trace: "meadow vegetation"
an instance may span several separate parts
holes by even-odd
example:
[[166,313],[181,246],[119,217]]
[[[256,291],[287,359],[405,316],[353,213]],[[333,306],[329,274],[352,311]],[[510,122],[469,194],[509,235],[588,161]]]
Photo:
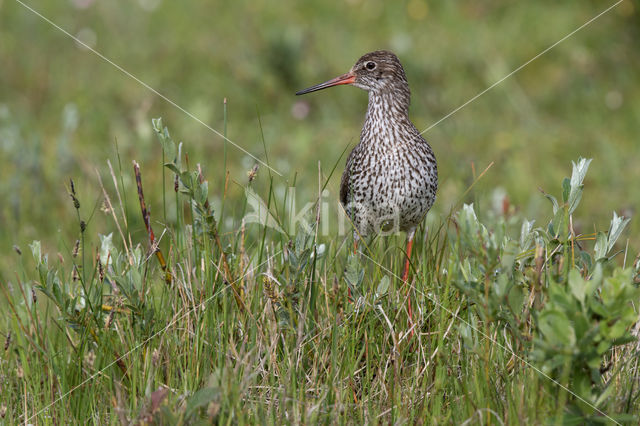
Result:
[[[639,402],[637,327],[639,298],[638,223],[633,214],[640,201],[637,134],[638,94],[638,4],[628,0],[426,133],[440,162],[441,186],[434,208],[416,234],[410,285],[403,286],[399,277],[405,257],[403,235],[375,238],[354,254],[351,231],[338,226],[337,186],[347,150],[356,142],[367,99],[355,89],[342,88],[303,100],[292,97],[295,90],[345,72],[360,54],[380,47],[395,49],[405,66],[413,92],[412,119],[424,129],[607,7],[599,2],[461,3],[349,1],[336,8],[317,1],[304,4],[241,2],[221,8],[144,0],[127,5],[79,0],[38,5],[39,11],[247,150],[246,154],[83,48],[13,0],[0,1],[0,58],[3,64],[0,104],[0,313],[0,422],[44,424],[85,423],[107,424],[296,423],[638,423]],[[413,320],[407,314],[407,298],[413,302]]]

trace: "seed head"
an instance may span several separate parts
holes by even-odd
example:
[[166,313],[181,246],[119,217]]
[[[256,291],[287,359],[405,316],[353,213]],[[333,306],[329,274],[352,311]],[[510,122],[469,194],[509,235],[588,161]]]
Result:
[[107,198],[104,198],[102,203],[100,209],[103,213],[108,214],[111,212],[111,209],[109,201]]
[[96,356],[93,350],[92,350],[85,354],[84,360],[89,369],[93,369],[94,364],[96,357]]
[[74,180],[70,179],[70,196],[73,202],[74,206],[74,208],[78,209],[80,208],[80,204],[79,201],[76,196],[75,186],[73,181]]
[[265,276],[263,278],[264,291],[267,296],[271,301],[274,305],[278,303],[278,296],[274,283],[269,277]]
[[115,309],[112,309],[105,321],[105,329],[109,329],[113,320],[115,313]]
[[248,178],[248,182],[251,183],[255,178],[257,174],[259,168],[259,164],[257,163],[256,163],[251,170],[247,172]]

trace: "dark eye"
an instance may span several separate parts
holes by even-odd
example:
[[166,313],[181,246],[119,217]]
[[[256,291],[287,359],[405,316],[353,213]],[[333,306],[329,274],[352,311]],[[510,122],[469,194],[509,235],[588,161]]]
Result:
[[370,61],[365,64],[365,68],[368,70],[372,70],[376,68],[376,63],[371,61]]

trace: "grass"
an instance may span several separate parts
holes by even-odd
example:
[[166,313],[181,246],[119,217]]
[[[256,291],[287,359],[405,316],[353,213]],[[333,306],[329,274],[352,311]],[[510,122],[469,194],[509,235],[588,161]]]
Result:
[[[380,237],[354,257],[348,222],[339,223],[336,190],[345,154],[357,139],[365,106],[365,94],[346,88],[299,100],[294,91],[344,72],[361,53],[383,47],[399,53],[413,90],[411,119],[423,130],[606,8],[601,2],[534,2],[515,6],[508,2],[350,2],[335,7],[322,2],[239,2],[221,7],[141,0],[128,6],[92,1],[36,5],[39,11],[284,174],[281,178],[220,139],[74,43],[12,0],[0,1],[0,61],[3,65],[0,87],[0,307],[0,423],[316,423],[613,423],[638,424],[637,346],[635,341],[638,276],[637,168],[638,54],[638,2],[628,0],[425,134],[436,151],[441,178],[438,200],[415,239],[410,289],[399,282],[405,254],[403,236]],[[562,180],[579,154],[593,159],[589,172],[575,182]],[[186,143],[158,137],[159,123],[148,122],[160,115]],[[148,217],[141,214],[132,159],[138,162]],[[269,227],[241,220],[258,208]],[[297,214],[308,202],[307,228],[300,227]],[[414,310],[413,336],[406,306],[410,296]]]
[[[62,3],[44,4],[37,10],[73,34],[94,34],[96,49],[219,131],[224,127],[224,98],[228,98],[228,137],[264,161],[263,138],[274,167],[288,178],[298,172],[297,187],[307,203],[317,187],[315,172],[318,160],[333,165],[344,149],[358,141],[367,96],[356,88],[341,88],[304,99],[293,96],[296,90],[345,72],[362,53],[382,47],[396,51],[405,66],[413,94],[410,118],[423,130],[603,10],[606,6],[596,1],[557,4],[547,1],[515,6],[502,0],[480,5],[468,0],[456,5],[415,1],[395,3],[351,1],[343,7],[327,6],[322,2],[290,3],[253,2],[216,9],[214,23],[208,4],[185,8],[170,2],[140,1],[129,9],[96,1],[86,8]],[[592,223],[605,228],[613,208],[629,211],[631,246],[639,249],[634,211],[640,200],[633,188],[640,175],[633,159],[640,155],[637,138],[638,87],[635,76],[640,60],[634,41],[637,37],[637,3],[628,0],[425,134],[438,158],[442,182],[434,212],[445,216],[473,179],[472,164],[479,169],[494,161],[494,166],[477,188],[482,194],[502,189],[525,216],[539,217],[546,209],[535,188],[549,189],[564,177],[566,164],[580,155],[600,160],[589,176],[584,221],[574,225],[590,231]],[[78,188],[86,202],[99,191],[94,171],[107,172],[106,157],[117,167],[115,144],[125,159],[135,158],[142,163],[161,161],[148,120],[162,115],[175,132],[191,142],[190,154],[201,161],[211,181],[221,187],[228,169],[231,181],[226,199],[242,200],[242,190],[235,186],[255,162],[230,145],[226,170],[220,166],[225,144],[217,136],[57,31],[12,0],[1,2],[0,26],[4,42],[0,47],[0,57],[5,65],[0,109],[1,157],[7,160],[0,173],[0,220],[7,225],[1,236],[3,253],[37,238],[52,250],[58,249],[59,235],[70,238],[74,224],[56,221],[67,213],[65,184],[71,176],[89,183]],[[0,277],[13,279],[13,260],[0,259]],[[144,174],[150,185],[161,181],[161,171],[153,167]],[[253,186],[268,191],[269,181],[260,176]],[[303,117],[292,113],[297,102],[309,112]],[[211,201],[220,212],[222,195],[215,191]],[[330,184],[331,196],[337,198],[337,175]],[[276,179],[276,191],[289,184]],[[127,190],[133,182],[127,173],[124,177]],[[134,216],[134,231],[143,224]],[[224,233],[233,230],[223,221]]]
[[[615,257],[632,264],[628,253],[615,255],[613,245],[627,222],[615,217],[609,230],[595,235],[575,235],[570,227],[589,163],[581,160],[563,186],[563,196],[555,204],[548,226],[535,227],[508,210],[480,212],[487,219],[482,223],[468,204],[444,218],[430,218],[416,235],[411,286],[406,289],[399,280],[404,258],[401,237],[376,238],[363,252],[353,255],[349,236],[339,236],[337,229],[323,236],[323,208],[310,210],[310,227],[298,226],[289,235],[250,223],[234,232],[220,236],[214,213],[209,204],[208,183],[197,166],[188,168],[185,153],[179,158],[172,138],[159,121],[153,122],[168,160],[166,181],[179,183],[158,212],[175,210],[176,223],[162,228],[152,215],[147,242],[125,232],[127,219],[139,214],[120,203],[122,174],[105,181],[105,214],[113,220],[106,230],[96,230],[84,219],[95,212],[78,197],[73,182],[69,188],[78,228],[78,242],[68,241],[69,251],[56,256],[43,252],[39,242],[33,242],[30,253],[19,254],[21,266],[14,285],[2,284],[3,295],[9,310],[4,335],[6,346],[0,370],[3,418],[14,422],[123,424],[145,422],[166,424],[223,423],[416,423],[586,423],[636,422],[638,413],[637,350],[629,329],[636,321],[638,267],[621,269]],[[286,199],[263,193],[273,221],[287,223]],[[144,175],[135,163],[141,201],[149,191],[162,191],[162,185],[144,186]],[[414,301],[413,323],[407,318],[407,297]],[[328,176],[319,175],[321,186]]]

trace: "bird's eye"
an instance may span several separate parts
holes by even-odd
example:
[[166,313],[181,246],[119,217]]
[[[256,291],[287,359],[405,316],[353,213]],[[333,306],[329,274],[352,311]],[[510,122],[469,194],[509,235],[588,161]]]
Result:
[[368,70],[372,70],[376,68],[376,63],[371,61],[370,61],[365,64],[365,68]]

